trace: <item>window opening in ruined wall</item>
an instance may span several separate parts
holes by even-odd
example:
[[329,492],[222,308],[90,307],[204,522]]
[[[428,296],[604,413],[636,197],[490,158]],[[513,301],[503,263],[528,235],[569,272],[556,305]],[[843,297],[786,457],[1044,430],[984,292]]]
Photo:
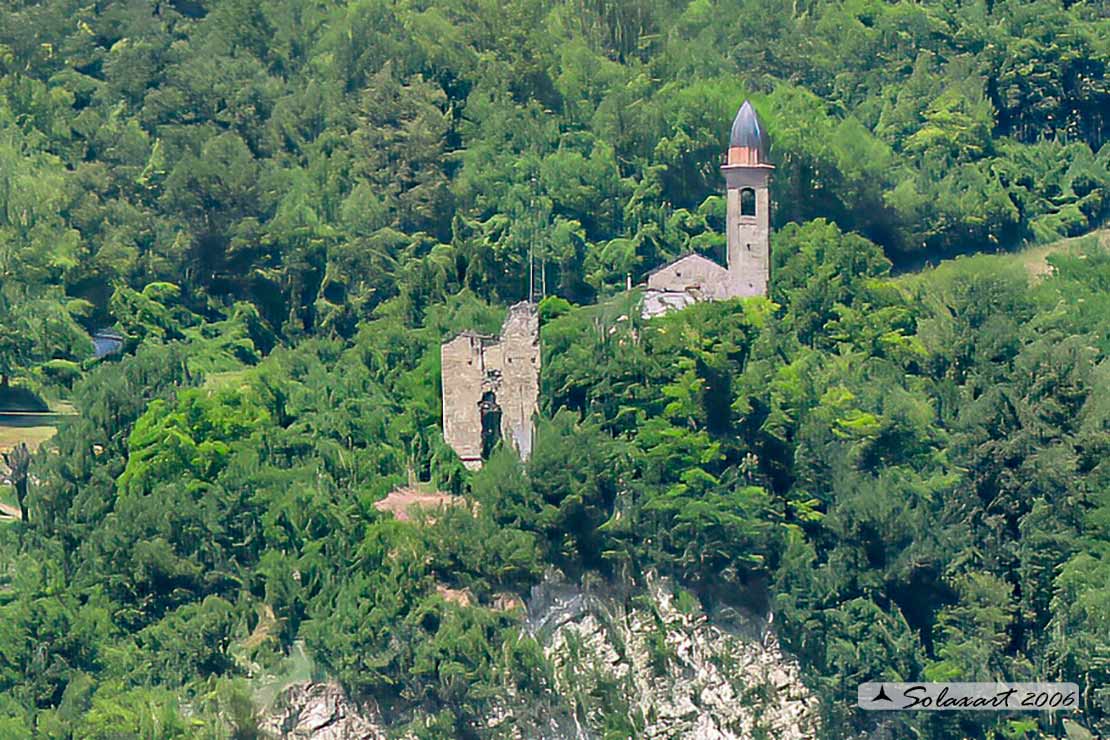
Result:
[[502,412],[495,395],[492,391],[486,391],[483,395],[479,404],[481,419],[481,443],[482,449],[481,456],[483,460],[488,459],[501,437],[501,422]]

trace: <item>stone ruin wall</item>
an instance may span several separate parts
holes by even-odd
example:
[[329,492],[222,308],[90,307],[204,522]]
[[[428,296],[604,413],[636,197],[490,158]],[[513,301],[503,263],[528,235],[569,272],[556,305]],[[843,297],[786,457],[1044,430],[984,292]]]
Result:
[[538,411],[540,358],[538,313],[534,304],[524,303],[512,307],[501,332],[501,390],[495,391],[502,409],[502,438],[510,442],[524,460],[531,456],[533,439],[533,417]]
[[500,437],[503,442],[512,446],[524,460],[530,456],[533,442],[533,417],[538,411],[540,356],[538,315],[535,304],[523,301],[511,307],[498,338],[465,331],[441,346],[441,366],[444,438],[470,470],[482,466],[482,401],[489,392],[501,410]]
[[483,379],[485,375],[483,364],[485,345],[491,342],[492,338],[467,331],[441,346],[442,410],[444,439],[456,452],[467,467],[473,469],[481,466],[481,418],[479,406],[483,391]]

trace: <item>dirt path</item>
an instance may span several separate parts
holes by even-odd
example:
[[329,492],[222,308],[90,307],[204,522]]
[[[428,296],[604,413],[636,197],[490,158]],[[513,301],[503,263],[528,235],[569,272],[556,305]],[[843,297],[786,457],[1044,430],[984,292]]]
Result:
[[21,513],[18,507],[13,506],[0,502],[0,519],[21,519]]

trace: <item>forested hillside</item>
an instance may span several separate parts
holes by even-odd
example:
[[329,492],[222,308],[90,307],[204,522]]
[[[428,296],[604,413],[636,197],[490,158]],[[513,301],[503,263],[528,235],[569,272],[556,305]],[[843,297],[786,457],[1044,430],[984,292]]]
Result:
[[[32,461],[26,487],[0,492],[28,521],[0,520],[0,737],[257,737],[258,675],[288,673],[301,644],[316,673],[379,705],[393,729],[435,738],[497,736],[489,715],[509,710],[523,732],[557,710],[573,713],[599,738],[637,737],[646,723],[623,686],[554,701],[554,669],[513,608],[553,568],[574,579],[641,585],[648,571],[674,578],[684,603],[765,613],[821,702],[822,737],[1062,738],[1059,714],[863,714],[847,703],[861,680],[1070,680],[1083,687],[1081,724],[1110,733],[1110,255],[1093,238],[1050,258],[1054,274],[1033,280],[1022,268],[978,255],[895,280],[892,267],[1086,233],[1110,211],[1110,15],[1101,3],[1060,0],[745,0],[734,2],[317,2],[224,0],[10,1],[0,5],[0,394],[72,400],[79,412]],[[535,453],[525,466],[503,449],[478,473],[466,472],[440,435],[439,342],[462,329],[497,330],[506,304],[528,297],[530,273],[542,298],[543,390]],[[719,167],[733,113],[750,96],[772,137],[774,225],[771,296],[709,304],[644,322],[624,284],[690,249],[722,260],[725,221]],[[403,523],[373,504],[414,478],[464,500],[426,520]],[[110,326],[125,338],[121,354],[95,360],[87,332]]]
[[603,295],[685,249],[718,250],[723,212],[717,166],[737,101],[752,96],[774,141],[776,225],[823,216],[880,244],[893,260],[951,251],[973,251],[1079,233],[1103,218],[1107,207],[1110,22],[1098,2],[921,2],[835,1],[485,3],[111,2],[51,2],[7,2],[0,19],[0,217],[5,335],[43,333],[37,341],[0,352],[4,367],[55,355],[42,345],[74,344],[62,326],[21,325],[21,305],[41,316],[66,297],[85,324],[110,323],[112,287],[164,280],[179,284],[190,307],[212,311],[234,299],[248,300],[283,338],[318,333],[348,336],[384,300],[403,293],[419,308],[464,286],[499,302],[526,296],[529,250],[544,267],[546,291],[578,302]]

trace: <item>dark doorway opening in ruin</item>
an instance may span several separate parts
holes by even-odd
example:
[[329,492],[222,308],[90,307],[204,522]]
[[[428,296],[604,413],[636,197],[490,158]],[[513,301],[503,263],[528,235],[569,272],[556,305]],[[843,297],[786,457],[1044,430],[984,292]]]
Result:
[[501,437],[501,424],[502,412],[495,395],[492,391],[486,391],[481,398],[479,405],[481,420],[481,435],[482,459],[488,459]]

